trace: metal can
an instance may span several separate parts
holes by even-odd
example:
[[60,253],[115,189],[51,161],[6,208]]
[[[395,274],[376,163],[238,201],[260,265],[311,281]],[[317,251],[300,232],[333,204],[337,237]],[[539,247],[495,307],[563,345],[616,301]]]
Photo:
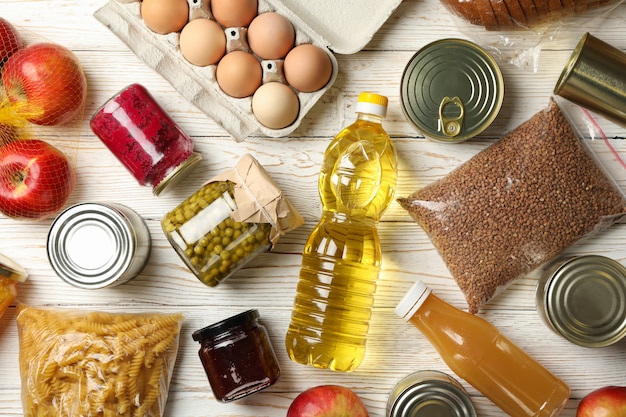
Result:
[[612,259],[597,255],[586,255],[554,261],[546,267],[538,283],[536,294],[537,311],[544,322],[555,332],[571,342],[584,347],[603,347],[616,343],[626,335],[626,267]]
[[395,386],[390,395],[387,404],[387,417],[476,417],[476,410],[467,393],[463,387],[457,380],[442,372],[430,370],[425,370],[413,373],[405,377]]
[[610,45],[586,32],[579,41],[562,72],[554,88],[554,93],[579,105],[602,114],[616,123],[626,127],[626,70],[626,53]]
[[151,248],[151,240],[149,230],[141,217],[131,209],[120,204],[106,203],[82,203],[67,208],[55,218],[48,233],[47,246],[47,254],[52,267],[59,277],[68,283],[79,288],[94,289],[119,285],[135,277],[143,268],[147,262]]
[[494,59],[482,48],[470,41],[452,38],[436,41],[427,45],[414,54],[405,68],[402,76],[400,93],[403,112],[409,121],[428,138],[443,142],[461,142],[480,134],[493,122],[500,110],[504,95],[504,81],[499,67]]

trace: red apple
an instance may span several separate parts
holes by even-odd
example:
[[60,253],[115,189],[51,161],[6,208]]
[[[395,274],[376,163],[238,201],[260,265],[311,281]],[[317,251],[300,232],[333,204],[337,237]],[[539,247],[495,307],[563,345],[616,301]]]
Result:
[[576,417],[626,417],[626,387],[618,386],[606,386],[591,392],[584,397],[579,404],[577,410]]
[[87,88],[87,83],[85,75],[80,63],[74,54],[68,49],[60,45],[49,43],[38,43],[24,47],[13,54],[5,64],[2,76],[2,80],[8,97],[11,102],[24,105],[23,113],[30,122],[41,125],[57,125],[67,123],[74,120],[81,114],[86,100]]
[[299,394],[292,402],[287,412],[287,417],[369,417],[366,407],[356,393],[350,389],[342,386],[334,385],[320,385],[306,390]]
[[0,17],[0,66],[4,64],[8,58],[24,45],[21,37],[18,31],[4,18]]
[[11,142],[0,147],[0,211],[6,215],[13,218],[40,219],[48,215],[53,214],[61,209],[69,197],[74,187],[75,181],[74,170],[66,157],[61,151],[44,141],[35,139],[19,139]]

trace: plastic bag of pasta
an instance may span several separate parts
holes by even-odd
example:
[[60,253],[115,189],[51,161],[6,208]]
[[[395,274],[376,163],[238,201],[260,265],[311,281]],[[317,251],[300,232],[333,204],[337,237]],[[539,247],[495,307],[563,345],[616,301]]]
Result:
[[22,386],[22,402],[25,417],[46,416],[53,417],[58,416],[105,417],[112,416],[161,417],[166,403],[170,381],[178,349],[179,332],[184,318],[181,314],[149,313],[119,313],[93,312],[21,306],[17,318],[19,341],[19,362]]
[[611,225],[626,214],[626,197],[601,162],[566,117],[556,102],[551,100],[550,105],[510,132],[494,144],[480,152],[444,177],[418,190],[409,196],[398,201],[429,236],[466,298],[470,312],[475,313],[516,279],[534,270],[583,238]]

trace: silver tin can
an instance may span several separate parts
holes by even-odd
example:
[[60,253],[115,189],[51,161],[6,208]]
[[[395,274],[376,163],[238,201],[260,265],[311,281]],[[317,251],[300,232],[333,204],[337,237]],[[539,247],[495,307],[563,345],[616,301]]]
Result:
[[151,246],[151,239],[148,228],[141,217],[131,209],[123,205],[110,203],[83,203],[69,207],[57,216],[50,228],[47,241],[47,251],[49,260],[57,275],[71,285],[86,289],[95,289],[119,285],[135,277],[144,267],[149,257]]
[[501,71],[494,58],[480,46],[467,40],[451,38],[438,40],[427,45],[414,54],[404,69],[401,81],[400,94],[403,113],[411,124],[428,138],[438,142],[451,143],[462,142],[478,135],[490,126],[500,111],[504,95],[504,81]]
[[476,417],[476,411],[468,395],[460,383],[449,375],[438,371],[426,370],[416,372],[405,377],[395,386],[390,395],[387,404],[387,417]]
[[536,302],[537,310],[544,323],[555,332],[571,342],[584,347],[603,347],[616,343],[626,335],[626,267],[612,259],[597,255],[587,255],[558,260],[548,265],[539,280],[536,293]]
[[585,33],[579,41],[561,74],[554,88],[554,93],[579,105],[601,114],[622,126],[626,127],[626,69],[626,53],[619,49],[589,34]]

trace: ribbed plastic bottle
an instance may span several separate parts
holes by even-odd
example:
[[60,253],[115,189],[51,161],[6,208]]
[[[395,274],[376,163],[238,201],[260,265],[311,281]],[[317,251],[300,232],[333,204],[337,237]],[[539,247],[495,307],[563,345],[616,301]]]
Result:
[[417,327],[434,346],[442,358],[454,372],[478,390],[511,417],[554,417],[560,414],[568,400],[570,391],[568,385],[551,373],[506,337],[494,326],[482,318],[459,309],[436,297],[424,283],[417,281],[396,307],[397,314]]
[[364,356],[368,329],[381,262],[381,250],[377,227],[378,221],[394,197],[397,174],[397,155],[395,147],[382,125],[387,109],[387,97],[365,92],[359,95],[356,107],[357,118],[355,122],[342,130],[327,147],[320,173],[318,186],[323,215],[306,242],[291,320],[286,337],[286,348],[291,359],[298,363],[337,371],[350,372],[360,364]]

